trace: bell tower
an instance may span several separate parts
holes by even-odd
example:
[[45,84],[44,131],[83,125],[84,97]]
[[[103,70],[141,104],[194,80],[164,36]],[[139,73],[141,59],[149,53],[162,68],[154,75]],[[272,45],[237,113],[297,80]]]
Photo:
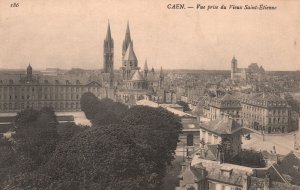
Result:
[[108,26],[107,30],[106,37],[104,40],[103,49],[104,50],[103,55],[103,72],[106,73],[113,73],[114,55],[114,42],[112,37],[111,36],[110,24],[108,21]]

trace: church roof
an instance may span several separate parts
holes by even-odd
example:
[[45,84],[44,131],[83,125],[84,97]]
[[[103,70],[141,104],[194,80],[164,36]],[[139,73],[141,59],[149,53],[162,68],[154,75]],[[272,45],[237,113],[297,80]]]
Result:
[[131,80],[135,81],[139,81],[144,80],[143,76],[141,74],[138,70],[136,70],[131,79]]
[[129,45],[129,47],[128,47],[124,57],[124,60],[133,61],[137,61],[137,58],[133,49],[133,43],[132,41]]

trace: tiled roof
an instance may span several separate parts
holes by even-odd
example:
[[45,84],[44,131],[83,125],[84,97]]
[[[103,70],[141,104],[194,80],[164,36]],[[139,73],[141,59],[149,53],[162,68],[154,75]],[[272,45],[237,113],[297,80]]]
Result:
[[232,134],[242,129],[241,125],[234,120],[230,118],[218,118],[220,119],[213,120],[206,124],[201,125],[200,127],[205,129],[213,133],[220,134]]
[[241,106],[241,105],[238,99],[237,99],[233,96],[229,94],[225,94],[223,97],[217,98],[211,101],[210,105],[215,107],[222,108],[240,108]]
[[248,104],[255,105],[263,107],[285,107],[287,106],[287,102],[285,100],[274,94],[266,93],[257,93],[253,94],[241,94],[239,97],[240,101],[243,103]]

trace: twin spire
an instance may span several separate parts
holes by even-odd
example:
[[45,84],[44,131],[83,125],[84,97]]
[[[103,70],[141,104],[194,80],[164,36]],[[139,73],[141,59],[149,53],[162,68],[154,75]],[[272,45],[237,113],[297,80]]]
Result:
[[110,24],[108,20],[108,26],[106,36],[106,40],[110,40],[111,39],[111,35]]
[[123,42],[122,51],[122,55],[124,58],[127,48],[128,50],[128,47],[132,42],[130,33],[129,22],[127,22],[127,26],[125,36],[125,38]]
[[[127,25],[126,30],[125,37],[123,41],[122,52],[122,58],[123,62],[124,60],[136,62],[136,67],[137,65],[137,58],[134,51],[133,46],[133,42],[131,38],[129,23],[129,21],[127,21]],[[113,47],[113,39],[112,39],[110,26],[110,22],[108,20],[108,23],[106,37],[105,42],[106,40],[107,45],[111,45],[112,44],[110,47]],[[148,70],[147,60],[145,60],[144,70]],[[161,67],[160,76],[163,76],[162,68]]]

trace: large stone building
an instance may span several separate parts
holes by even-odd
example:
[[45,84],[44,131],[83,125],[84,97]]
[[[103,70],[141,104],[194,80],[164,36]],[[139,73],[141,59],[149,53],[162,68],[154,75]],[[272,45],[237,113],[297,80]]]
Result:
[[[205,154],[211,153],[215,157],[214,160],[222,161],[222,162],[226,160],[224,159],[229,159],[237,155],[241,152],[241,146],[242,142],[241,138],[242,132],[242,126],[237,121],[233,119],[228,115],[221,118],[219,118],[215,120],[208,122],[210,123],[200,125],[200,135],[201,143],[206,146],[206,152]],[[231,147],[231,152],[222,152],[220,149],[220,145],[224,144],[226,142],[227,146]],[[215,150],[219,150],[216,153]]]
[[210,111],[209,118],[212,120],[223,117],[224,114],[227,114],[239,121],[242,108],[240,103],[238,99],[237,99],[233,96],[229,94],[224,95],[224,96],[212,99],[211,100],[209,106],[210,104]]
[[252,63],[247,67],[249,68],[238,68],[238,62],[236,58],[234,56],[231,62],[231,80],[234,81],[247,81],[251,80],[251,81],[255,80],[262,81],[260,80],[264,79],[265,71],[263,67],[261,66],[259,67],[257,63]]
[[57,111],[80,111],[80,97],[86,92],[92,92],[99,98],[108,98],[128,104],[134,104],[137,100],[144,99],[150,99],[162,103],[169,99],[169,94],[164,89],[164,74],[162,68],[158,74],[153,69],[149,72],[147,62],[145,62],[144,70],[140,71],[137,58],[135,54],[130,34],[129,23],[127,26],[125,37],[122,48],[122,66],[119,73],[114,71],[114,41],[111,34],[110,24],[108,22],[107,32],[103,44],[103,69],[101,73],[96,72],[91,75],[81,74],[85,71],[80,69],[72,70],[62,74],[46,75],[40,72],[33,73],[31,65],[28,66],[26,74],[9,74],[4,76],[0,76],[0,112],[15,112],[27,108],[34,108],[39,109],[45,106],[52,107]]
[[39,109],[45,106],[52,107],[57,111],[80,111],[80,99],[82,94],[89,91],[95,94],[99,98],[104,98],[103,95],[107,95],[112,92],[104,91],[107,89],[101,88],[101,84],[95,81],[90,82],[84,79],[78,80],[80,79],[73,80],[66,78],[49,77],[45,77],[38,75],[34,75],[31,65],[28,65],[26,75],[8,78],[9,79],[0,79],[0,112],[15,112],[27,108],[32,108]]
[[242,106],[242,110],[241,117],[243,120],[243,124],[245,127],[249,127],[259,131],[263,131],[267,133],[286,132],[290,132],[290,122],[291,112],[290,108],[285,100],[274,94],[258,93],[256,94],[244,94],[239,96],[240,101]]
[[245,68],[238,68],[238,63],[236,58],[234,56],[231,62],[231,80],[245,80],[247,79],[246,70]]
[[132,38],[131,38],[129,25],[128,23],[125,35],[125,39],[123,40],[122,53],[122,65],[120,69],[121,76],[120,85],[117,86],[117,100],[127,104],[133,104],[137,101],[143,99],[149,99],[154,100],[159,102],[166,97],[164,91],[164,76],[162,68],[158,76],[153,69],[149,72],[148,68],[147,59],[144,66],[143,71],[141,71],[139,66],[137,57],[135,53]]

